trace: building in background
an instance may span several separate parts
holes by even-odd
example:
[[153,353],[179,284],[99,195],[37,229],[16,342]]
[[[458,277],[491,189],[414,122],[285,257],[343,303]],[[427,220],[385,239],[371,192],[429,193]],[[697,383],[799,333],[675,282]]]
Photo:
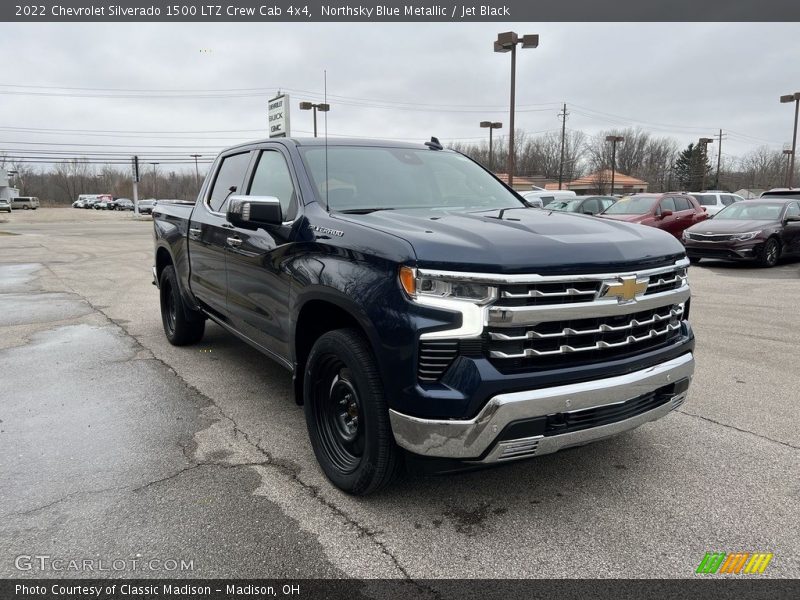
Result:
[[11,187],[9,171],[4,168],[0,168],[0,198],[7,199],[9,200],[19,195],[19,191],[16,187]]
[[[647,192],[649,183],[618,171],[614,175],[614,190],[610,190],[612,175],[611,170],[601,170],[561,185],[563,190],[575,191],[579,195],[595,195],[612,194],[627,195]],[[558,183],[548,183],[545,187],[549,190],[558,190]]]

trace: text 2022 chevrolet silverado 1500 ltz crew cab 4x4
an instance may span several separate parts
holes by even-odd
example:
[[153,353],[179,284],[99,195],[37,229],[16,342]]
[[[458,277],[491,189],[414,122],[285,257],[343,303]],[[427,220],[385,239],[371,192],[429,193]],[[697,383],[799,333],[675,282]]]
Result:
[[485,465],[545,454],[619,433],[666,415],[684,401],[694,368],[694,337],[688,321],[690,298],[684,249],[674,237],[657,229],[580,215],[529,209],[522,198],[469,158],[430,142],[418,145],[356,140],[329,142],[281,138],[226,149],[216,160],[194,204],[160,203],[154,208],[155,281],[159,287],[164,328],[170,342],[179,345],[200,341],[209,318],[293,372],[296,401],[303,404],[311,443],[321,468],[333,483],[349,493],[366,494],[389,484],[407,453],[471,465]]

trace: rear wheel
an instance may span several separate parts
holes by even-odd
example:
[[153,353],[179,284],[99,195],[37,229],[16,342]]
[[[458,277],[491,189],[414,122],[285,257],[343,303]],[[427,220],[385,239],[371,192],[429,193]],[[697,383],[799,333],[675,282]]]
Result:
[[362,495],[373,493],[389,485],[399,472],[402,464],[402,452],[395,444],[389,421],[388,407],[384,396],[383,387],[371,350],[360,333],[352,329],[343,329],[324,333],[312,347],[307,363],[304,384],[304,407],[309,434],[314,452],[323,471],[333,484],[349,494]]
[[774,267],[777,263],[781,252],[780,243],[774,238],[770,238],[765,243],[762,248],[757,260],[760,265],[767,268]]
[[181,296],[176,274],[173,266],[169,265],[163,269],[159,282],[161,311],[163,328],[168,341],[173,345],[179,346],[188,345],[199,342],[203,337],[205,325],[205,318],[203,314],[186,306]]
[[23,210],[29,210],[30,207],[26,204],[27,205],[23,205]]

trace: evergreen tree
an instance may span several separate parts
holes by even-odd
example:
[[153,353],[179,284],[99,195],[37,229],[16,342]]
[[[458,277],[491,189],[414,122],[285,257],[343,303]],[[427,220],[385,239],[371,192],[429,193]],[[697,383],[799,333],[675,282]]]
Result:
[[676,160],[674,167],[674,172],[681,190],[690,191],[699,191],[703,189],[704,179],[707,181],[712,168],[708,158],[707,150],[705,144],[698,144],[690,143],[685,150],[681,152]]

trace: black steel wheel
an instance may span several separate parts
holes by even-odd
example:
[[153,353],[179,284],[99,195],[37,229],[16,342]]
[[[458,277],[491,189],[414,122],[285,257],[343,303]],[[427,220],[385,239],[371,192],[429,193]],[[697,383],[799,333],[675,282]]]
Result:
[[192,344],[200,341],[203,337],[205,325],[205,317],[201,313],[186,306],[180,294],[180,290],[174,268],[170,265],[164,268],[159,279],[161,315],[163,328],[168,341],[173,345],[180,346]]
[[309,434],[317,460],[328,478],[343,491],[357,495],[365,495],[382,489],[395,478],[401,467],[402,453],[395,443],[389,422],[388,410],[381,381],[370,349],[360,333],[352,328],[327,332],[317,340],[308,358],[304,382],[304,407]]

